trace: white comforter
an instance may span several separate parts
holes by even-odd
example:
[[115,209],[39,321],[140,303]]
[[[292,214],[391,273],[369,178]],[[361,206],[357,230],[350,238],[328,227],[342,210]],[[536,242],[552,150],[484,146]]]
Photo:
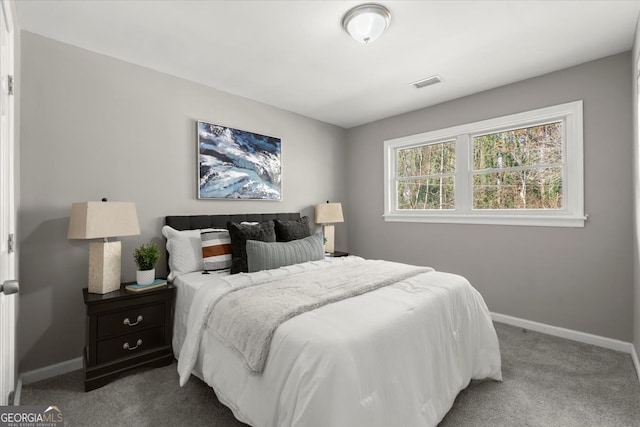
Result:
[[195,369],[214,390],[221,402],[230,407],[238,419],[255,427],[276,427],[429,426],[436,425],[450,409],[457,394],[473,379],[501,379],[499,345],[487,307],[478,292],[461,276],[433,271],[420,274],[392,285],[302,314],[284,323],[276,330],[262,375],[251,375],[240,358],[207,331],[210,303],[230,287],[267,276],[271,277],[307,270],[329,268],[336,264],[362,262],[359,257],[348,257],[308,263],[255,273],[231,276],[211,276],[211,281],[197,290],[189,313],[187,335],[179,353],[178,370],[183,385]]

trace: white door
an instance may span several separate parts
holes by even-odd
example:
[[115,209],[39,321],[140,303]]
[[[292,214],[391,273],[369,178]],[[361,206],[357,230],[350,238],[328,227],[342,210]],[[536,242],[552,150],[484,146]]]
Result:
[[13,120],[13,98],[11,94],[13,81],[13,24],[10,6],[8,0],[2,0],[0,10],[0,285],[3,289],[0,293],[0,405],[6,405],[10,403],[15,388],[17,367],[16,352],[17,300],[18,296],[17,292],[15,250],[15,243],[14,154]]

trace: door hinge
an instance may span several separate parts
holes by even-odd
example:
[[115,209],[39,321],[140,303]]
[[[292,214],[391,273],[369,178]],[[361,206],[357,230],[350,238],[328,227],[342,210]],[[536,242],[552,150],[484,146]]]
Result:
[[14,78],[12,75],[8,75],[7,77],[8,89],[8,93],[9,95],[13,95],[14,93]]
[[8,235],[8,253],[13,253],[14,251],[14,234],[12,233]]

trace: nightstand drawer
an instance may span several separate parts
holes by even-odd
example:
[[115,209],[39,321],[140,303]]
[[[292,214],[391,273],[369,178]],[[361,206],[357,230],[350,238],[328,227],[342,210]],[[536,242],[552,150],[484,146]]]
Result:
[[135,356],[135,355],[159,346],[165,345],[165,330],[163,326],[151,329],[143,330],[139,332],[135,332],[118,337],[104,340],[97,343],[97,363],[100,364],[109,362],[119,358]]
[[98,338],[116,334],[130,333],[136,330],[150,327],[163,325],[164,321],[164,304],[157,304],[150,306],[144,307],[98,316],[97,321],[97,334]]

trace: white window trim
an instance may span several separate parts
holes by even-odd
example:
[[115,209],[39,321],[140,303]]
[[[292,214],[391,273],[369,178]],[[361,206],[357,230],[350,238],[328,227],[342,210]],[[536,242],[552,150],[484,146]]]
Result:
[[[502,225],[572,227],[583,227],[587,218],[584,213],[583,109],[583,102],[580,100],[568,103],[516,114],[384,141],[384,220],[391,222],[413,222]],[[472,175],[471,141],[474,135],[529,126],[544,122],[562,120],[565,134],[563,153],[563,193],[564,209],[558,210],[475,210],[471,208]],[[397,188],[395,184],[396,170],[396,150],[445,141],[456,140],[455,210],[397,210]]]

